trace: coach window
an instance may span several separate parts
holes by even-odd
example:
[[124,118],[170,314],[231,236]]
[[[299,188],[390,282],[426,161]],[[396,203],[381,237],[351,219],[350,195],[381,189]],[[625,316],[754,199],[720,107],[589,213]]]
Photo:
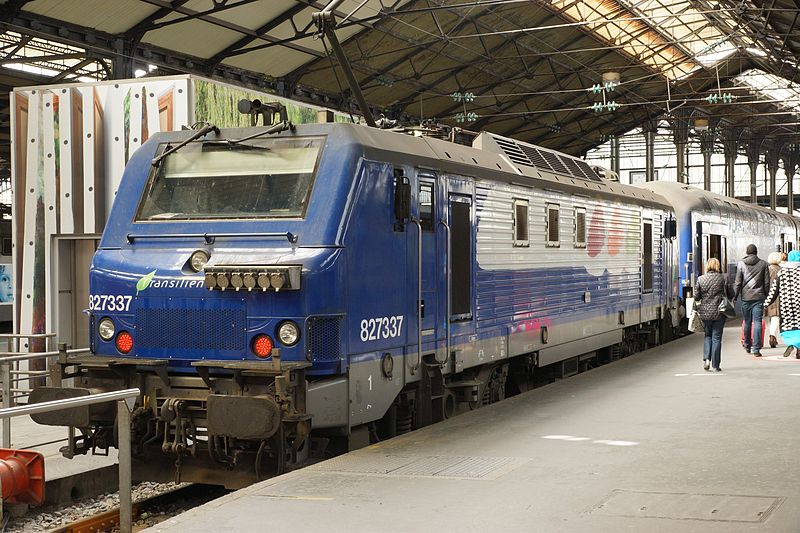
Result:
[[547,236],[546,247],[560,247],[559,218],[559,204],[547,204],[546,209],[547,216],[546,223],[546,230]]
[[419,187],[419,214],[422,230],[426,232],[433,232],[435,228],[434,227],[434,184],[429,182],[420,182]]
[[513,222],[514,232],[514,246],[523,247],[529,247],[529,235],[528,212],[529,203],[528,200],[518,199],[514,199],[514,218]]
[[574,246],[577,248],[582,248],[586,247],[586,223],[585,225],[586,212],[585,208],[575,208],[575,237]]
[[643,277],[643,292],[652,292],[653,288],[653,254],[652,221],[645,221],[643,225],[643,257],[642,261]]

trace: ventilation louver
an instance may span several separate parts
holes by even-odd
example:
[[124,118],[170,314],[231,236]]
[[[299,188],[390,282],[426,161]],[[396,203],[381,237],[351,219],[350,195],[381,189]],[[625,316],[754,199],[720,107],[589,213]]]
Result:
[[512,163],[523,166],[536,168],[547,171],[565,175],[583,180],[602,181],[602,177],[598,174],[583,160],[560,154],[525,143],[520,143],[512,139],[491,135],[491,137]]
[[511,140],[495,137],[494,139],[503,151],[513,163],[531,167],[535,166],[529,159],[527,156],[517,143]]

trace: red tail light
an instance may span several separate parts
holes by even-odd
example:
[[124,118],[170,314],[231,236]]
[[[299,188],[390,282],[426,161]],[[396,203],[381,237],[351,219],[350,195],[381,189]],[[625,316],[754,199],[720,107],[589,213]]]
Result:
[[127,354],[132,350],[133,346],[133,339],[131,334],[126,331],[122,331],[117,335],[115,343],[117,348],[120,353]]
[[273,340],[267,335],[261,334],[254,337],[252,343],[252,350],[254,354],[258,357],[263,358],[269,357],[273,348]]

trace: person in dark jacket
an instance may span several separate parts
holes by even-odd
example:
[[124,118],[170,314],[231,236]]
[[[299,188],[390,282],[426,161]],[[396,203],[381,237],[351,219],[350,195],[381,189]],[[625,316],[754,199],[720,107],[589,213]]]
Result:
[[709,370],[710,365],[714,371],[721,371],[720,365],[721,361],[721,341],[726,318],[719,312],[719,306],[723,295],[733,299],[733,291],[727,283],[725,277],[721,272],[721,267],[718,259],[712,258],[706,262],[706,273],[698,278],[695,285],[694,292],[696,311],[703,322],[705,329],[704,347],[703,356],[705,370]]
[[748,244],[746,251],[746,256],[738,263],[734,287],[735,298],[741,298],[741,304],[744,321],[744,350],[757,357],[761,356],[760,350],[763,342],[763,331],[762,327],[763,313],[763,306],[770,283],[768,266],[766,262],[760,259],[757,255],[758,251],[755,244]]
[[788,257],[788,262],[784,263],[773,281],[768,295],[764,303],[769,305],[779,298],[781,336],[787,347],[783,357],[788,357],[794,351],[798,359],[800,355],[797,351],[800,346],[800,251],[791,251]]

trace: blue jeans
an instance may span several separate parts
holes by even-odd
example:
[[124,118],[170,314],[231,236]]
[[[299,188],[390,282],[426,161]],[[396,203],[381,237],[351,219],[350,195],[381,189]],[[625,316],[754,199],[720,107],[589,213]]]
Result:
[[723,316],[715,320],[703,320],[705,329],[703,357],[704,361],[710,360],[712,368],[716,369],[720,368],[721,356],[721,341],[726,318]]
[[[744,348],[752,353],[760,352],[763,340],[762,322],[763,318],[763,300],[743,300],[741,304],[744,321]],[[751,330],[753,338],[751,339]]]

